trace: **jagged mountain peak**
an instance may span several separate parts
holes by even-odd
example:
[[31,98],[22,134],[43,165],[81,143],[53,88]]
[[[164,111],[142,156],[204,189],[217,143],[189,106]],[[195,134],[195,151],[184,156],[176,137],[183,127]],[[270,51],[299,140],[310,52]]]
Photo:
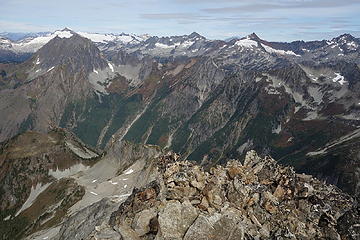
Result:
[[66,31],[75,32],[73,30],[67,27],[64,28],[60,31]]
[[198,38],[205,39],[205,37],[196,32],[193,32],[189,35],[187,36],[190,38]]
[[337,37],[333,38],[333,40],[355,40],[356,38],[350,34],[349,33],[345,33],[341,35],[340,35]]
[[88,73],[94,69],[100,69],[105,68],[107,64],[106,60],[102,57],[99,49],[95,45],[92,41],[72,31],[66,30],[58,34],[41,48],[39,49],[34,58],[30,60],[35,62],[34,64],[46,69],[51,69],[59,65],[66,64],[66,65],[70,64],[74,70],[84,68]]
[[261,40],[258,35],[254,32],[250,34],[246,37],[246,38],[257,41]]
[[334,38],[330,41],[325,42],[333,49],[338,49],[342,52],[349,53],[353,52],[359,49],[359,47],[360,43],[358,39],[349,34],[346,33]]

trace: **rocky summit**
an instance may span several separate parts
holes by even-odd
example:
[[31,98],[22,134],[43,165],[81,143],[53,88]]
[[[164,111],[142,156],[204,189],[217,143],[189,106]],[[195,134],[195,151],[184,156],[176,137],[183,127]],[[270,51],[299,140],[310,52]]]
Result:
[[346,226],[343,220],[352,210],[356,202],[349,196],[343,193],[336,187],[327,185],[308,175],[296,174],[292,168],[280,166],[270,157],[261,158],[253,151],[249,151],[246,156],[243,164],[236,160],[229,161],[226,166],[219,166],[213,167],[208,171],[204,171],[200,166],[188,161],[176,161],[177,155],[169,155],[161,156],[158,163],[159,175],[157,179],[141,189],[135,189],[130,197],[113,213],[109,222],[101,224],[92,234],[92,239],[106,239],[106,232],[110,229],[119,234],[118,239],[185,239],[189,240],[204,239],[330,239],[358,239],[360,226],[351,225]]

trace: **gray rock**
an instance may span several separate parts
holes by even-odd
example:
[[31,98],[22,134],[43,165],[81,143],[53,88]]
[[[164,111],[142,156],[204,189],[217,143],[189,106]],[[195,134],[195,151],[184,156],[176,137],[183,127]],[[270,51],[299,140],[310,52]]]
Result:
[[138,235],[138,236],[142,236],[146,234],[150,231],[150,227],[149,225],[151,220],[157,216],[157,212],[156,209],[152,208],[150,209],[146,209],[136,214],[132,224],[132,227],[134,230]]
[[182,204],[178,201],[169,201],[165,206],[163,210],[159,212],[159,231],[158,235],[159,235],[158,239],[169,239],[167,240],[174,239],[172,240],[178,239],[182,239],[188,229],[194,221],[198,215],[198,210],[189,203],[191,202],[185,201]]
[[244,239],[244,227],[241,222],[241,212],[234,209],[227,209],[220,213],[215,213],[212,215],[208,215],[200,214],[196,221],[191,226],[186,233],[183,240],[220,240],[224,239],[233,240],[240,240]]
[[110,216],[111,212],[114,211],[116,206],[107,199],[104,199],[100,201],[93,204],[92,205],[81,210],[72,216],[65,220],[59,232],[54,239],[59,240],[65,240],[69,239],[78,240],[86,239],[95,229],[95,227],[101,225],[102,222],[107,221]]

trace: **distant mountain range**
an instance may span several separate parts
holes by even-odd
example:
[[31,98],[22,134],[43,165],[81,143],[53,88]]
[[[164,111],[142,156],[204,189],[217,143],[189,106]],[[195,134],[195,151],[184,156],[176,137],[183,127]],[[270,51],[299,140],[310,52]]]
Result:
[[4,37],[0,39],[0,103],[0,141],[5,141],[26,130],[45,132],[55,127],[62,127],[74,132],[81,140],[95,148],[106,151],[115,141],[126,140],[139,143],[155,144],[181,153],[184,158],[200,161],[207,166],[241,156],[248,150],[254,149],[263,154],[270,154],[283,163],[293,165],[297,170],[312,174],[333,183],[355,195],[359,193],[360,119],[360,40],[346,33],[333,39],[320,41],[270,42],[260,38],[254,33],[242,38],[236,38],[228,41],[210,40],[194,32],[188,35],[164,37],[124,34],[90,34],[64,29],[58,31],[30,36],[14,41]]

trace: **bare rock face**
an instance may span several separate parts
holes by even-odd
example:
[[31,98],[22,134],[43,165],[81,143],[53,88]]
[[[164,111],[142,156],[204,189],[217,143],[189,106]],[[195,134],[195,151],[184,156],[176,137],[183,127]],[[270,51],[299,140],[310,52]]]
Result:
[[308,175],[294,173],[293,168],[280,166],[270,157],[261,158],[253,151],[249,151],[246,156],[244,164],[238,161],[229,161],[226,166],[217,166],[205,171],[197,165],[188,161],[175,161],[179,157],[174,154],[169,154],[159,157],[158,168],[159,174],[158,178],[142,189],[135,189],[132,195],[111,216],[109,225],[121,235],[123,239],[221,239],[356,239],[358,233],[355,207],[357,203],[348,195],[343,193],[336,187],[327,185]]
[[[68,219],[65,224],[63,224],[58,235],[54,239],[83,239],[90,235],[90,234],[97,225],[101,225],[101,223],[107,215],[107,213],[111,208],[111,203],[108,199],[104,199],[94,204],[93,204],[91,208],[86,208],[77,213],[76,215]],[[76,230],[81,228],[81,231]]]

